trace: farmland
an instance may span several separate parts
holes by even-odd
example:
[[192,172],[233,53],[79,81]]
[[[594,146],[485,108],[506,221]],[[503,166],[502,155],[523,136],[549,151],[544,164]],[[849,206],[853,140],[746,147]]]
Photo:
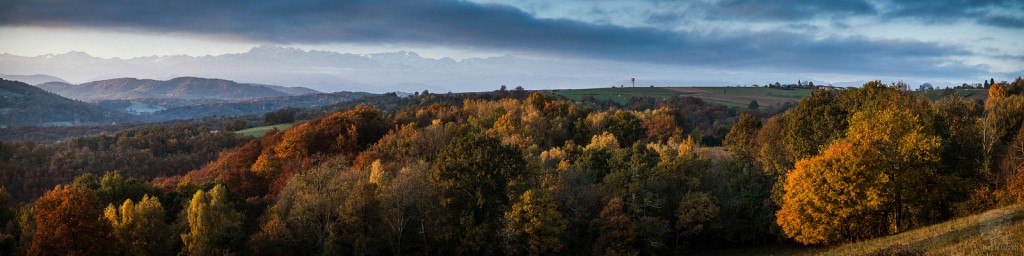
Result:
[[242,130],[236,131],[236,133],[255,137],[259,137],[269,131],[273,128],[275,128],[279,130],[283,130],[291,126],[295,123],[285,123],[283,124],[271,125],[265,126],[255,127]]
[[[634,88],[605,88],[571,89],[557,90],[553,93],[575,100],[587,96],[591,96],[598,100],[610,99],[620,104],[628,102],[630,98],[640,97],[666,98],[674,95],[695,97],[711,103],[715,103],[737,108],[746,108],[751,102],[756,100],[760,106],[780,106],[787,102],[795,104],[802,98],[811,94],[815,89],[788,89],[761,87],[638,87]],[[987,96],[987,91],[983,89],[958,89],[953,92],[965,98],[984,100]],[[929,100],[936,101],[942,98],[942,90],[931,90],[924,93]]]
[[559,90],[554,93],[575,100],[585,96],[591,96],[599,100],[610,99],[620,104],[625,103],[632,97],[643,97],[664,98],[675,95],[697,97],[709,102],[721,104],[731,107],[746,108],[754,99],[762,106],[781,105],[787,102],[795,104],[801,98],[810,94],[815,89],[788,89],[744,87],[648,87],[644,88],[603,88]]

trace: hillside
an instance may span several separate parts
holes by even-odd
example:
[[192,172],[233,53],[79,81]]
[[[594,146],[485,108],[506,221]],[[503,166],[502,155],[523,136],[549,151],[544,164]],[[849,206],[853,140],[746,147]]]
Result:
[[22,82],[0,79],[0,127],[34,125],[42,125],[46,126],[55,125],[100,124],[109,124],[136,121],[131,115],[105,110],[89,104],[68,99]]
[[220,99],[229,100],[284,96],[312,93],[316,92],[306,88],[288,88],[273,86],[237,83],[229,80],[188,77],[180,77],[165,81],[130,78],[122,78],[96,81],[77,85],[55,82],[40,84],[39,87],[66,97],[86,101],[92,101],[122,99],[141,99],[145,98],[166,99]]
[[675,95],[682,96],[692,96],[713,103],[721,104],[731,107],[739,107],[744,108],[748,106],[750,102],[756,100],[760,106],[766,106],[781,105],[787,102],[793,104],[797,102],[803,97],[811,94],[815,89],[790,89],[742,87],[638,87],[634,88],[604,88],[582,89],[568,89],[555,91],[558,94],[574,100],[584,97],[593,97],[598,100],[610,99],[621,104],[628,102],[631,97],[643,97],[664,98]]
[[143,117],[148,121],[154,122],[200,118],[210,116],[231,116],[258,115],[284,108],[305,108],[329,105],[354,100],[369,94],[368,93],[350,92],[337,92],[335,93],[324,93],[249,99],[237,100],[226,102],[214,102],[168,108]]
[[68,82],[58,77],[47,75],[40,74],[30,75],[14,75],[0,74],[0,78],[7,80],[11,80],[24,82],[32,85],[45,83],[50,82],[61,82],[66,83]]
[[1024,205],[1016,205],[988,211],[980,214],[952,220],[942,223],[916,229],[895,235],[865,241],[831,248],[819,253],[823,255],[863,255],[867,254],[884,255],[894,255],[898,253],[909,253],[931,255],[1019,255],[1024,254]]
[[[631,97],[643,97],[664,98],[675,95],[682,96],[692,96],[708,102],[720,104],[732,107],[746,108],[751,102],[756,100],[760,106],[778,106],[786,103],[795,104],[802,98],[811,94],[815,89],[788,89],[761,87],[637,87],[633,88],[603,88],[581,89],[565,89],[554,92],[570,99],[578,100],[582,97],[593,97],[598,100],[604,100],[609,99],[621,104],[628,102]],[[953,92],[965,98],[973,100],[985,100],[987,96],[987,91],[983,89],[958,89]],[[931,90],[924,93],[930,100],[935,101],[942,99],[942,90]]]

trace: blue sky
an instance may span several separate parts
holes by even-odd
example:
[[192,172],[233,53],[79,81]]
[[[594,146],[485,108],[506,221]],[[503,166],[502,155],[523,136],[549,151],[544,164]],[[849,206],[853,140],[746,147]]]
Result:
[[336,1],[320,0],[274,1],[256,0],[196,1],[112,0],[90,1],[43,1],[11,0],[0,2],[0,52],[28,56],[81,50],[95,56],[127,58],[156,55],[212,55],[242,52],[259,44],[275,44],[301,48],[358,53],[410,50],[432,58],[451,57],[458,59],[509,54],[541,58],[612,61],[635,66],[677,67],[739,74],[736,83],[758,83],[762,74],[787,74],[827,81],[844,81],[903,78],[914,81],[969,82],[992,76],[1005,81],[1024,72],[1024,1],[905,1],[857,0],[815,1],[790,0],[778,1],[731,0],[721,1],[537,1],[533,0],[419,1]]

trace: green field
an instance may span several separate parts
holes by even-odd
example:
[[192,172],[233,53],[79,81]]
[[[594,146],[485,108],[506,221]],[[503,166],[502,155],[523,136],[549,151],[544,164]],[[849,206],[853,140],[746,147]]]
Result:
[[610,99],[620,104],[625,103],[632,97],[644,97],[665,98],[673,95],[697,97],[709,102],[725,105],[731,107],[746,108],[750,102],[756,100],[760,106],[769,106],[786,102],[795,103],[805,96],[809,95],[816,89],[779,89],[762,87],[758,88],[750,87],[639,87],[635,88],[604,88],[582,89],[569,89],[559,90],[554,92],[570,99],[577,100],[583,96],[592,96],[600,100]]
[[[988,89],[957,89],[953,91],[960,96],[964,98],[971,99],[978,99],[983,100],[987,99],[988,95]],[[930,100],[935,101],[942,99],[942,90],[930,90],[926,91],[926,95]]]
[[278,130],[282,130],[292,126],[295,123],[286,123],[282,124],[273,125],[257,127],[236,131],[236,133],[255,137],[259,137],[269,131],[273,128],[277,128]]
[[[782,89],[762,87],[638,87],[634,88],[602,88],[580,89],[565,89],[552,91],[557,94],[573,100],[577,100],[584,96],[592,96],[599,100],[610,99],[620,104],[627,103],[631,97],[641,97],[666,98],[673,95],[698,97],[707,102],[721,104],[729,107],[746,108],[750,102],[756,100],[761,107],[781,105],[787,102],[795,104],[803,97],[808,96],[817,89]],[[983,89],[959,89],[954,92],[965,98],[984,100],[987,96],[987,91]],[[941,99],[941,90],[926,91],[926,96],[933,101]]]

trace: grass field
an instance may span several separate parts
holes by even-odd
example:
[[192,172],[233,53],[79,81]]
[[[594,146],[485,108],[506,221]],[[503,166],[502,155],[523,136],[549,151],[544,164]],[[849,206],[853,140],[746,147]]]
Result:
[[560,90],[555,93],[574,100],[578,99],[583,96],[592,96],[600,100],[610,99],[621,104],[626,102],[633,97],[643,97],[665,98],[673,95],[697,97],[709,102],[721,104],[731,107],[746,108],[750,102],[756,100],[760,106],[780,105],[785,102],[796,103],[800,98],[810,95],[814,89],[786,89],[743,87],[639,87],[635,88],[604,88]]
[[273,128],[277,128],[278,130],[282,130],[287,128],[293,125],[295,123],[286,123],[282,124],[273,125],[257,127],[236,131],[236,133],[255,137],[259,137],[261,136]]
[[776,245],[735,249],[731,250],[701,251],[696,254],[713,255],[1024,255],[1024,205],[1014,205],[929,226],[919,228],[894,235],[848,244],[829,247],[809,247],[794,245]]
[[[673,95],[698,97],[708,102],[738,108],[746,108],[750,102],[756,100],[761,107],[780,105],[786,102],[797,103],[802,97],[809,96],[815,89],[782,89],[762,87],[755,88],[751,87],[637,87],[635,88],[602,88],[580,89],[565,89],[554,91],[555,93],[573,100],[577,100],[584,96],[592,96],[599,100],[610,99],[621,104],[626,103],[631,97],[642,97],[665,98]],[[987,91],[983,89],[959,89],[954,92],[965,98],[984,100],[987,96]],[[931,100],[935,101],[942,98],[940,89],[926,92],[926,96]]]
[[[962,97],[969,99],[978,99],[983,100],[987,99],[988,93],[988,89],[958,89],[953,91]],[[926,95],[930,100],[935,101],[942,99],[941,90],[931,90],[926,92]]]

